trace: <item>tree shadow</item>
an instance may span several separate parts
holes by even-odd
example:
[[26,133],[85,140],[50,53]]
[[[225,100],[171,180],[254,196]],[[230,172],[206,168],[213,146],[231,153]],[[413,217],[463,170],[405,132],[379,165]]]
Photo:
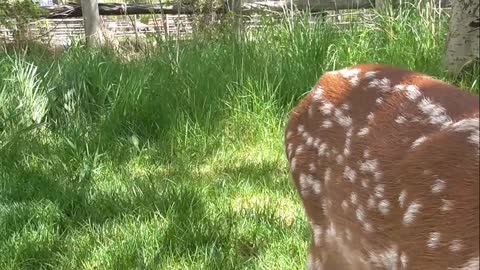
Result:
[[[263,211],[237,213],[226,207],[220,207],[216,213],[208,209],[209,199],[204,190],[204,185],[195,185],[195,181],[203,181],[210,176],[202,176],[190,171],[177,172],[182,168],[165,173],[152,173],[141,179],[129,179],[135,189],[134,194],[120,194],[113,192],[93,192],[94,184],[91,178],[86,178],[82,181],[61,179],[65,175],[36,166],[28,167],[23,166],[11,167],[3,166],[0,181],[1,190],[0,201],[7,206],[15,204],[38,204],[48,202],[55,206],[57,218],[51,222],[56,231],[55,244],[15,251],[16,258],[33,258],[20,263],[27,268],[40,268],[55,261],[55,255],[72,252],[64,240],[85,226],[102,226],[106,223],[130,216],[140,219],[147,219],[156,213],[168,219],[168,225],[160,231],[161,243],[153,263],[158,267],[173,257],[191,258],[199,255],[199,250],[210,250],[210,256],[206,267],[210,269],[225,269],[226,265],[235,270],[243,265],[255,265],[256,261],[269,246],[269,238],[264,235],[242,235],[237,232],[241,222],[261,223],[278,232],[287,230],[271,212]],[[222,168],[219,173],[233,175],[240,179],[248,179],[254,184],[261,184],[260,181],[268,182],[274,172],[274,178],[282,175],[283,171],[279,172],[278,163],[272,162],[265,162],[260,164],[245,164],[241,166]],[[0,235],[6,240],[16,235],[23,235],[26,227],[41,227],[43,220],[36,217],[33,210],[26,209],[21,215],[6,215],[2,222],[4,230]],[[261,186],[273,190],[285,190],[284,184],[274,183]],[[214,192],[223,188],[214,184],[207,187]],[[126,260],[119,260],[114,268],[123,268]]]

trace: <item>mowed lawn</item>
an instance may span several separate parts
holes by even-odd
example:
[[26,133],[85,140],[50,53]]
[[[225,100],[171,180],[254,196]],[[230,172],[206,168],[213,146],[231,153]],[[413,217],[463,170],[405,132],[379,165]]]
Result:
[[384,63],[408,68],[451,81],[468,91],[478,92],[479,67],[455,82],[443,74],[442,60],[448,27],[446,18],[434,16],[423,17],[414,10],[404,10],[393,18],[378,18],[377,27],[358,26],[344,30],[321,24],[311,25],[301,20],[275,24],[249,34],[244,41],[235,41],[227,31],[212,36],[202,35],[188,41],[161,44],[126,60],[122,53],[105,50],[87,50],[80,45],[72,47],[59,57],[38,50],[28,53],[3,51],[0,57],[0,269],[304,269],[309,237],[308,225],[288,172],[283,145],[283,132],[288,113],[312,87],[323,72],[360,63]]

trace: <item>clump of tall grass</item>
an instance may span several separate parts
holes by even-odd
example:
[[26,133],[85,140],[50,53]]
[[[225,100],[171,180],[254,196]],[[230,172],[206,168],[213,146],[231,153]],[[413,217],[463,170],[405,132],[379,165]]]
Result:
[[[47,115],[49,111],[49,93],[51,89],[48,86],[47,74],[40,75],[36,66],[26,61],[21,56],[15,55],[13,56],[8,56],[2,59],[0,65],[3,70],[3,79],[0,83],[0,132],[1,136],[0,145],[0,149],[5,147],[26,133],[38,127],[47,120]],[[40,84],[45,80],[45,85]]]

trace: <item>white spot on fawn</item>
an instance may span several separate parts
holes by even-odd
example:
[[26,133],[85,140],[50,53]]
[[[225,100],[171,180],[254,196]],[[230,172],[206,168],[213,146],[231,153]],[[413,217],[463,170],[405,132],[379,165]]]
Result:
[[442,179],[437,179],[431,187],[431,190],[433,194],[436,194],[442,192],[445,188],[446,185],[445,181],[441,180]]
[[429,238],[427,242],[427,246],[432,249],[436,249],[438,246],[440,242],[441,234],[438,232],[433,232],[429,234]]
[[314,238],[314,242],[316,246],[321,246],[322,236],[323,232],[321,226],[316,224],[313,224],[312,227]]
[[308,175],[308,176],[302,173],[301,175],[300,173],[300,185],[302,193],[305,196],[308,191],[309,193],[309,189],[311,188],[315,194],[320,194],[321,190],[320,181],[313,179],[313,177],[312,175]]
[[417,202],[418,201],[414,201],[412,202],[411,202],[403,216],[403,222],[405,226],[407,226],[411,225],[414,221],[416,217],[417,214],[419,213],[422,206],[422,205]]
[[374,159],[372,160],[366,160],[365,162],[361,162],[360,166],[360,170],[363,172],[367,172],[374,173],[378,170],[378,160]]
[[336,238],[337,232],[336,234],[336,229],[333,223],[331,222],[328,228],[327,229],[326,234],[329,242],[330,241],[334,241]]
[[335,117],[335,121],[341,126],[345,128],[347,128],[351,126],[352,124],[352,118],[349,116],[345,116],[341,110],[337,109],[335,109],[334,113]]
[[359,81],[358,76],[361,71],[362,70],[358,69],[354,68],[356,69],[343,69],[338,72],[346,79],[350,79],[350,83],[351,83],[353,87],[357,86]]
[[321,100],[323,93],[324,90],[319,86],[316,86],[314,90],[313,97],[314,101],[318,101],[317,102]]
[[446,114],[446,110],[440,105],[433,102],[428,98],[423,98],[419,104],[418,106],[421,111],[429,117],[429,123],[436,125],[440,125],[444,127],[452,123],[452,121],[450,117]]
[[294,171],[296,166],[296,157],[293,157],[291,161],[291,170]]
[[411,100],[415,100],[416,99],[420,96],[421,96],[421,93],[417,87],[413,85],[408,85],[406,88],[407,93],[407,97]]
[[291,143],[289,143],[287,147],[288,154],[288,158],[290,159],[292,158],[293,148],[293,144]]
[[405,205],[407,194],[406,190],[402,190],[399,196],[399,199],[398,197],[400,207],[403,208]]
[[308,180],[306,175],[302,173],[299,177],[299,182],[301,190],[302,195],[305,196],[308,191],[308,189],[307,189],[309,184],[308,181],[310,180]]
[[440,209],[440,210],[444,212],[449,211],[453,209],[453,201],[449,200],[442,199],[442,205]]
[[355,192],[351,192],[350,197],[351,203],[355,205],[357,204],[358,200],[357,194]]
[[389,248],[382,252],[378,253],[371,251],[369,253],[369,258],[371,263],[376,267],[380,269],[398,269],[399,255],[398,248],[395,246],[391,246],[393,247]]
[[332,121],[328,120],[324,120],[326,121],[323,121],[322,126],[324,128],[331,128],[333,125]]
[[361,129],[360,130],[357,134],[358,136],[363,137],[367,135],[368,135],[369,131],[369,128],[367,127],[365,127]]
[[370,223],[366,222],[364,224],[363,222],[363,227],[365,231],[369,232],[373,232],[374,231],[373,227]]
[[299,125],[297,128],[298,133],[303,133],[305,130],[304,125]]
[[422,136],[420,137],[413,142],[411,146],[411,149],[413,149],[417,147],[423,143],[427,140],[427,137],[426,136]]
[[375,113],[371,112],[367,115],[367,119],[369,123],[373,122],[374,118],[374,114]]
[[375,196],[379,198],[383,198],[384,197],[385,185],[383,184],[379,184],[375,187],[374,192]]
[[365,178],[363,178],[361,182],[362,186],[365,188],[369,187],[368,186],[369,180]]
[[348,241],[352,241],[353,237],[351,230],[347,228],[346,230],[345,228],[345,231],[346,237]]
[[375,76],[379,73],[376,71],[369,71],[367,72],[366,72],[364,77],[366,78],[364,79],[368,79],[370,80],[375,78]]
[[295,151],[295,155],[297,155],[303,153],[304,148],[303,145],[300,145]]
[[313,137],[309,136],[306,141],[306,145],[308,146],[312,146],[313,144],[313,139],[314,141]]
[[379,211],[384,215],[387,215],[389,212],[390,204],[387,200],[383,200],[379,202],[378,207]]
[[463,244],[461,240],[457,239],[456,240],[452,240],[450,243],[449,249],[453,252],[458,252],[462,250],[463,246]]
[[346,212],[348,209],[348,204],[346,200],[343,200],[341,205],[342,209]]
[[408,120],[403,116],[398,116],[394,121],[399,124],[403,124]]
[[367,148],[367,150],[364,150],[363,155],[363,157],[367,159],[368,158],[370,158],[370,152]]
[[325,156],[327,148],[327,144],[325,143],[321,143],[321,144],[318,149],[318,154],[320,157]]
[[350,81],[352,87],[356,87],[358,86],[360,81],[358,77],[359,76],[355,76],[351,78]]
[[406,268],[408,264],[408,257],[405,252],[402,252],[400,258],[400,259],[403,269],[407,269]]
[[389,79],[388,78],[384,78],[382,79],[375,79],[370,82],[369,81],[368,87],[371,88],[377,88],[381,91],[379,92],[385,92],[390,91],[391,87],[391,83]]
[[343,174],[344,179],[348,180],[352,183],[354,183],[356,178],[356,173],[351,167],[347,166],[346,165]]
[[360,206],[356,211],[356,215],[357,219],[363,223],[367,222],[365,220],[365,212],[362,206]]
[[336,160],[338,165],[339,163],[339,165],[343,164],[344,161],[344,157],[341,155],[337,155]]
[[367,205],[369,209],[372,209],[376,208],[376,200],[374,196],[370,196],[367,202]]
[[353,132],[353,128],[351,128],[347,131],[346,136],[345,145],[343,153],[345,156],[349,156],[350,154],[351,138]]
[[394,92],[406,92],[407,98],[412,101],[416,99],[420,96],[421,96],[421,93],[417,87],[413,85],[396,85],[394,88]]
[[309,171],[313,173],[314,172],[316,171],[316,168],[314,163],[310,163],[309,166]]
[[480,119],[478,118],[470,118],[468,119],[464,119],[453,124],[452,126],[454,130],[454,131],[461,132],[471,132],[469,138],[468,136],[468,141],[473,144],[478,146],[479,145],[480,135],[479,123]]
[[331,179],[331,168],[327,168],[325,171],[324,176],[324,180],[326,185]]
[[324,102],[320,107],[320,111],[325,115],[329,115],[331,114],[334,107],[334,105],[332,103],[328,102]]

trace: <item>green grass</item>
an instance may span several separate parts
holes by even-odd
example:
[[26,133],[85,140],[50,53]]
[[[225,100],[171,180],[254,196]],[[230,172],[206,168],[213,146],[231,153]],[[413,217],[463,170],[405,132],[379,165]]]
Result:
[[[359,26],[341,31],[326,25],[310,26],[302,21],[280,23],[251,34],[249,41],[236,42],[227,34],[181,42],[179,47],[165,45],[149,50],[145,56],[126,62],[109,50],[88,51],[80,46],[74,47],[58,58],[38,54],[0,53],[0,189],[0,269],[304,269],[309,233],[303,211],[288,174],[283,149],[283,129],[287,114],[325,71],[360,63],[385,63],[409,68],[452,81],[443,74],[441,64],[447,28],[446,21],[424,21],[416,12],[408,10],[394,18],[379,20],[377,28]],[[478,68],[456,84],[478,94]]]

